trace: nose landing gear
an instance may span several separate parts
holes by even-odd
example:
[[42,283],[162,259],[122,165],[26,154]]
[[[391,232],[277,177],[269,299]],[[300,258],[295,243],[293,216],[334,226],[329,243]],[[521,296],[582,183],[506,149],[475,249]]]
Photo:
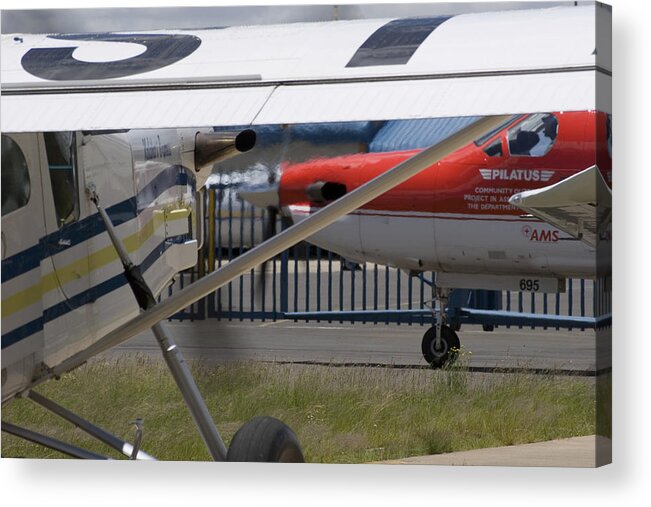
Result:
[[423,356],[433,369],[437,369],[453,363],[457,356],[460,348],[460,341],[457,334],[447,325],[440,326],[440,334],[438,338],[436,337],[437,326],[430,327],[424,335],[422,342],[422,350]]
[[424,358],[432,368],[437,369],[453,363],[457,357],[460,346],[460,341],[456,333],[447,322],[447,315],[445,311],[451,289],[436,287],[436,296],[432,310],[435,320],[435,325],[426,331],[423,337],[422,344],[422,352]]

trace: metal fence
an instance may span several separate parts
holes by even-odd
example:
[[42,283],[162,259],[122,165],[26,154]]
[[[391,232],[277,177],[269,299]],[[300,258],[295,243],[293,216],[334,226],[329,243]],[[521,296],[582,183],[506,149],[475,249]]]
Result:
[[[430,308],[435,280],[433,272],[412,276],[401,270],[371,263],[355,264],[334,253],[303,243],[278,254],[263,267],[252,270],[176,315],[174,319],[189,320],[210,318],[222,320],[291,320],[327,322],[356,322],[380,324],[432,325],[433,318]],[[499,291],[452,291],[448,315],[460,323],[484,324],[486,330],[494,325],[553,328],[592,328],[594,319],[611,314],[610,283],[606,280],[569,279],[565,293],[554,294]],[[266,210],[255,208],[239,199],[228,185],[208,188],[205,213],[207,234],[197,267],[181,274],[167,293],[171,294],[209,272],[221,267],[262,240],[265,221],[270,219]],[[458,310],[473,308],[482,310],[472,314]],[[282,230],[284,223],[278,218],[277,230]],[[539,320],[541,315],[548,315],[548,319]]]

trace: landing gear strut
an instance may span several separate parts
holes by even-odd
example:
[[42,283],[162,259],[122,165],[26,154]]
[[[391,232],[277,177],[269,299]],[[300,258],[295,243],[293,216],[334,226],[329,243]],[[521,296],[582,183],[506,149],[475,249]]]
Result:
[[431,367],[437,369],[453,363],[457,356],[460,348],[460,341],[457,334],[448,323],[447,315],[445,311],[450,293],[450,289],[437,287],[434,303],[432,310],[435,321],[435,325],[429,329],[424,335],[422,342],[422,351],[424,359],[429,363]]

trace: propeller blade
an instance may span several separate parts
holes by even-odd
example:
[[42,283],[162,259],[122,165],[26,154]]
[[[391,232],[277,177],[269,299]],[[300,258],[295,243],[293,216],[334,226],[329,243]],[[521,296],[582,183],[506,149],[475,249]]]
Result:
[[238,189],[238,194],[242,199],[259,208],[278,208],[279,204],[279,191],[278,184],[273,184],[264,188],[247,189],[247,190]]

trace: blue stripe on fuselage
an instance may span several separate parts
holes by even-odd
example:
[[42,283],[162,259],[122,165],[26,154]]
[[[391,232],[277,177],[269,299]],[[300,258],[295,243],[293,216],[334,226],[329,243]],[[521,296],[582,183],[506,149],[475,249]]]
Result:
[[[42,330],[45,324],[60,317],[89,302],[98,299],[127,284],[127,279],[123,272],[87,290],[61,302],[45,310],[42,316],[7,333],[2,336],[1,348],[3,349],[12,345]],[[141,272],[145,273],[155,262],[173,243],[165,241],[155,247],[148,255],[140,266]]]
[[[40,266],[41,261],[47,257],[52,256],[86,241],[93,237],[103,233],[105,229],[99,214],[96,213],[88,217],[65,226],[58,230],[40,239],[39,243],[2,261],[1,266],[1,275],[3,283],[34,269]],[[138,212],[154,202],[157,197],[172,187],[189,183],[185,167],[176,165],[164,170],[138,192],[137,200],[133,197],[105,209],[114,225],[118,226],[137,217]],[[60,240],[65,240],[64,244],[59,244]]]
[[[40,238],[39,243],[2,261],[1,268],[2,284],[27,272],[39,267],[42,260],[84,242],[97,235],[103,233],[105,229],[100,216],[96,213],[86,218],[65,226],[57,231]],[[114,224],[118,226],[136,217],[136,206],[135,197],[114,205],[106,210]],[[59,244],[64,239],[65,243]]]

